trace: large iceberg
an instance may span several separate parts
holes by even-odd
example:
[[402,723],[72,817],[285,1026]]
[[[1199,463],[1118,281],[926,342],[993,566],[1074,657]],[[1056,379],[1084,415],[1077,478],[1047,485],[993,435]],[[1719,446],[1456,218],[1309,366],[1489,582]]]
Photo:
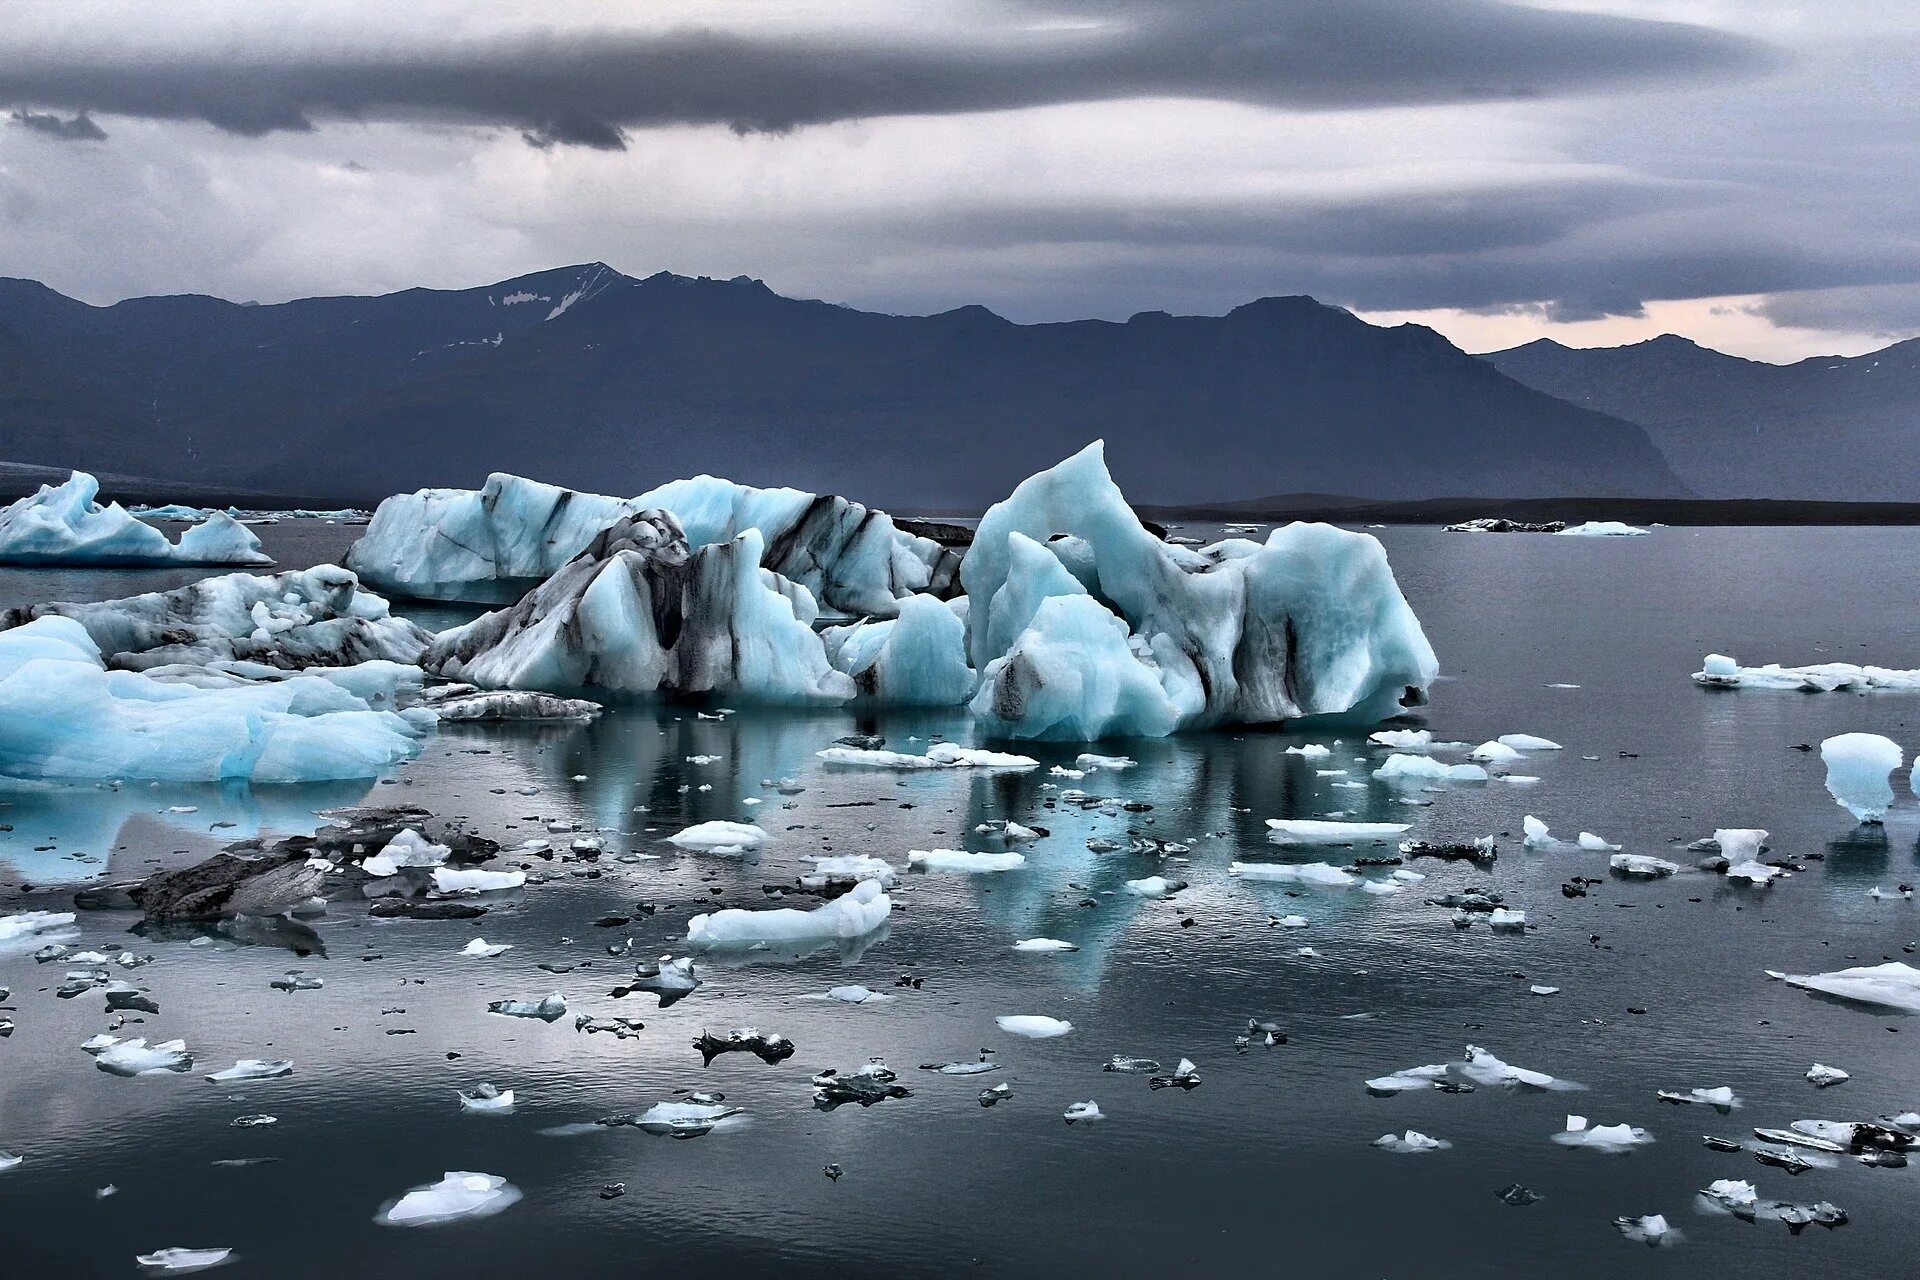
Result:
[[751,529],[762,535],[765,567],[808,589],[825,607],[848,615],[890,617],[896,612],[895,599],[916,593],[951,594],[958,554],[936,542],[901,532],[887,515],[843,498],[788,489],[759,489],[708,476],[676,481],[630,500],[575,491],[496,472],[481,490],[428,489],[382,501],[365,534],[350,551],[346,564],[376,588],[410,596],[497,604],[513,602],[586,549],[596,536],[620,520],[654,508],[670,511],[693,546],[730,543]]
[[421,662],[428,671],[485,688],[628,697],[722,695],[780,704],[837,704],[855,695],[854,681],[829,665],[822,642],[809,625],[816,614],[810,593],[761,567],[763,536],[752,529],[727,542],[692,548],[670,512],[651,510],[623,517],[593,537],[587,548],[517,604],[440,634]]
[[[1320,524],[1295,524],[1274,530],[1264,544],[1235,538],[1195,551],[1162,542],[1142,525],[1108,474],[1100,441],[1026,481],[983,517],[960,573],[969,601],[969,654],[983,681],[972,707],[1001,733],[1027,737],[1146,736],[1223,723],[1265,723],[1319,715],[1374,722],[1424,700],[1438,663],[1375,538]],[[1067,573],[1036,565],[1035,549],[1046,551]],[[1043,572],[1050,585],[1036,602],[1035,580]]]
[[118,503],[99,504],[97,479],[86,472],[74,471],[67,481],[57,486],[50,484],[0,510],[0,564],[128,565],[157,563],[262,565],[271,563],[254,534],[225,513],[215,512],[171,542],[162,531],[135,518]]
[[219,682],[210,687],[133,671],[109,671],[88,631],[75,619],[52,615],[0,633],[0,778],[125,779],[189,782],[240,780],[274,783],[372,777],[416,753],[433,713],[377,710],[338,682],[309,675],[256,683],[189,668]]
[[0,631],[51,615],[72,618],[84,627],[110,667],[142,671],[171,664],[203,664],[239,661],[286,669],[351,666],[370,661],[416,664],[433,636],[412,622],[392,615],[386,600],[361,588],[355,575],[334,565],[268,575],[231,574],[206,578],[178,589],[98,602],[58,603],[18,607],[0,612]]

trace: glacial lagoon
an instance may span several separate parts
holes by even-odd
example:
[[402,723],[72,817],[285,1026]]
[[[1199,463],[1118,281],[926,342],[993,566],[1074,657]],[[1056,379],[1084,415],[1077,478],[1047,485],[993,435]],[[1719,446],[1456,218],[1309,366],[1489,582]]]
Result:
[[[69,909],[75,888],[197,862],[234,839],[312,829],[315,809],[411,804],[500,842],[533,879],[475,920],[376,919],[349,903],[294,928],[138,930],[136,912],[82,912],[70,948],[154,958],[122,972],[158,1005],[116,1033],[187,1042],[191,1071],[126,1079],[99,1070],[80,1046],[106,1026],[98,991],[56,998],[70,961],[34,962],[33,944],[0,951],[12,1035],[0,1042],[0,1185],[8,1220],[68,1223],[59,1236],[14,1234],[8,1260],[28,1274],[120,1275],[161,1247],[232,1248],[221,1274],[334,1277],[379,1270],[452,1277],[623,1267],[699,1277],[774,1257],[792,1275],[1173,1274],[1252,1267],[1320,1276],[1744,1275],[1832,1267],[1896,1275],[1907,1257],[1914,1169],[1868,1168],[1845,1157],[1796,1175],[1702,1143],[1804,1119],[1862,1120],[1920,1106],[1913,1018],[1813,998],[1763,976],[1904,959],[1920,935],[1913,901],[1869,896],[1915,880],[1920,813],[1904,782],[1884,827],[1857,827],[1824,791],[1819,741],[1862,729],[1920,748],[1920,702],[1911,694],[1712,692],[1688,679],[1709,651],[1758,662],[1920,665],[1910,529],[1657,529],[1648,538],[1597,540],[1376,529],[1444,672],[1412,725],[1467,744],[1527,732],[1564,744],[1504,770],[1540,779],[1409,790],[1375,782],[1364,728],[1304,734],[1236,729],[1092,746],[1023,743],[1040,769],[901,773],[828,766],[814,753],[853,733],[911,752],[978,731],[964,714],[625,706],[588,725],[443,725],[419,756],[376,782],[281,788],[122,785],[13,793],[0,820],[0,912]],[[815,855],[883,857],[902,872],[883,931],[809,954],[694,955],[700,987],[666,1008],[649,992],[612,996],[652,956],[684,956],[688,919],[721,907],[813,906],[796,885]],[[1365,850],[1278,848],[1266,818],[1402,822],[1430,842],[1497,838],[1496,862],[1408,861],[1424,879],[1387,894],[1236,878],[1231,862],[1342,862]],[[1585,1088],[1368,1093],[1365,1080],[1460,1057],[1468,1044]],[[0,605],[110,598],[196,580],[208,570],[0,569]],[[469,1169],[503,1177],[522,1197],[492,1216],[411,1229],[375,1221],[403,1193]],[[1771,854],[1802,868],[1762,890],[1694,870],[1686,843],[1722,827],[1767,827]],[[1697,1192],[1717,1179],[1750,1179],[1764,1198],[1842,1206],[1847,1224],[1800,1230],[1703,1211]],[[1006,848],[976,827],[1008,821],[1043,830],[1018,870],[984,874],[906,871],[909,850]],[[686,1141],[595,1120],[641,1113],[686,1091],[718,1093],[740,1113]],[[1529,813],[1570,841],[1582,830],[1686,869],[1660,881],[1610,876],[1605,852],[1522,847]],[[356,527],[292,521],[255,530],[282,569],[339,560]],[[817,1109],[812,1077],[883,1058],[910,1096]],[[679,851],[664,837],[710,819],[757,822],[771,838],[748,856]],[[1528,914],[1524,933],[1457,927],[1439,897],[1485,885]],[[1655,1140],[1618,1155],[1556,1145],[1569,1113],[1646,1129]],[[773,1064],[739,1051],[703,1064],[695,1038],[748,1026],[790,1037],[797,1051]],[[1115,1054],[1195,1064],[1198,1088],[1151,1088],[1149,1074],[1101,1070]],[[488,1003],[560,992],[568,1013],[552,1022],[489,1014]],[[1683,1239],[1656,1250],[1622,1237],[1613,1220],[1662,1213]],[[293,1060],[292,1075],[240,1084],[203,1078],[243,1058]],[[1659,1101],[1657,1092],[1724,1086],[1742,1101],[1732,1112]],[[459,1093],[486,1082],[517,1095],[508,1114],[463,1112]],[[1066,1035],[1029,1040],[996,1025],[1020,1014],[1070,1021]],[[1136,767],[1063,776],[1085,750],[1131,757]],[[1411,1129],[1453,1145],[1413,1154],[1371,1145]],[[430,629],[472,616],[454,605],[398,605]],[[643,1022],[634,1035],[576,1030],[578,1016]],[[1829,1090],[1803,1078],[1815,1061],[1852,1073]],[[999,1070],[950,1076],[920,1066],[980,1059]],[[1126,888],[1153,875],[1187,886],[1163,898]],[[811,997],[854,984],[875,994],[863,1004]],[[325,981],[318,990],[275,990],[290,969]],[[513,948],[489,959],[459,954],[473,937]],[[1067,1125],[1063,1111],[1091,1099],[1105,1118]],[[1070,942],[1073,951],[1016,951],[1034,937]],[[1068,804],[1070,789],[1136,806]],[[1498,1194],[1516,1183],[1539,1198],[1516,1206]]]

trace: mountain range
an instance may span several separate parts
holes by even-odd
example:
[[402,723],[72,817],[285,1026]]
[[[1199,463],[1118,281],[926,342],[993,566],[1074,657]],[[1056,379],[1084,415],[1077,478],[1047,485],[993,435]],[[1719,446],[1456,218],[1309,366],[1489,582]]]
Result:
[[1143,313],[1126,320],[1015,324],[977,305],[928,316],[895,316],[778,295],[757,280],[625,275],[597,262],[524,276],[483,287],[253,305],[188,294],[90,306],[33,281],[0,279],[0,456],[12,463],[64,466],[346,504],[429,484],[475,486],[493,469],[619,494],[704,471],[755,484],[789,484],[914,510],[976,510],[1095,437],[1105,437],[1115,478],[1143,503],[1180,504],[1313,491],[1390,499],[1430,497],[1685,496],[1690,492],[1640,424],[1539,391],[1418,325],[1380,327],[1306,297],[1264,297],[1216,318]]
[[1920,338],[1857,357],[1814,357],[1781,366],[1723,354],[1674,334],[1626,346],[1578,350],[1546,338],[1482,358],[1520,383],[1584,407],[1644,425],[1682,480],[1704,497],[1911,501],[1920,497],[1920,479],[1901,462],[1920,441]]

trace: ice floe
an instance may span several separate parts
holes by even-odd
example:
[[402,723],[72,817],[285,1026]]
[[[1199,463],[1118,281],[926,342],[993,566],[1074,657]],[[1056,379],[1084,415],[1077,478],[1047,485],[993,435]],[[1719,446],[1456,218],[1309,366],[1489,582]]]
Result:
[[1677,874],[1681,869],[1678,864],[1654,856],[1622,853],[1616,853],[1609,860],[1610,868],[1615,872],[1626,876],[1640,878],[1658,878]]
[[1893,961],[1871,966],[1860,966],[1819,974],[1794,974],[1771,970],[1766,971],[1768,977],[1783,981],[1791,986],[1849,1002],[1880,1008],[1920,1013],[1920,970],[1901,962]]
[[1358,884],[1362,878],[1351,872],[1324,862],[1300,864],[1252,863],[1235,861],[1229,864],[1229,874],[1248,880],[1304,884],[1328,887],[1346,887]]
[[1631,537],[1646,536],[1649,531],[1618,521],[1590,521],[1553,531],[1553,536],[1586,537]]
[[1587,1117],[1569,1114],[1566,1118],[1565,1129],[1553,1135],[1553,1140],[1561,1145],[1610,1153],[1622,1153],[1655,1140],[1652,1135],[1644,1129],[1624,1123],[1608,1125],[1593,1125]]
[[387,1226],[426,1226],[491,1215],[509,1207],[521,1199],[521,1192],[502,1177],[477,1172],[455,1171],[445,1173],[439,1182],[414,1188],[379,1211],[374,1221]]
[[935,743],[923,754],[913,754],[874,748],[863,748],[839,745],[816,752],[818,758],[831,765],[896,770],[953,769],[1029,770],[1038,767],[1038,760],[1023,755],[964,747],[951,743]]
[[890,898],[875,881],[863,881],[849,892],[810,911],[784,908],[757,911],[734,908],[694,916],[687,925],[687,943],[700,948],[719,949],[760,945],[781,946],[802,945],[856,938],[873,932],[887,921],[892,906]]
[[137,520],[116,502],[98,503],[98,481],[87,472],[74,471],[61,485],[48,484],[0,510],[0,564],[123,565],[162,563],[194,565],[240,564],[255,565],[271,564],[255,536],[230,516],[218,511],[182,534],[177,544],[155,527]]
[[1395,753],[1371,774],[1376,779],[1388,783],[1417,785],[1429,782],[1458,783],[1488,782],[1488,773],[1481,765],[1472,763],[1448,764],[1426,755]]
[[682,848],[709,853],[728,855],[742,853],[758,849],[770,839],[769,833],[756,825],[724,820],[712,820],[690,826],[667,838],[667,842]]
[[193,1058],[184,1041],[178,1039],[149,1045],[145,1038],[120,1039],[103,1033],[82,1044],[83,1050],[93,1055],[98,1069],[113,1075],[129,1077],[184,1073],[192,1068]]
[[232,1248],[194,1248],[173,1246],[134,1256],[136,1264],[154,1274],[183,1274],[205,1270],[227,1263],[237,1256]]
[[977,852],[949,849],[909,850],[908,863],[910,870],[925,872],[991,873],[1015,870],[1025,866],[1027,860],[1024,854],[1015,851],[999,852]]
[[1742,667],[1733,658],[1719,654],[1707,654],[1701,670],[1692,675],[1696,682],[1712,688],[1742,688],[1815,692],[1866,690],[1912,691],[1920,688],[1920,671],[1893,669],[1844,663],[1827,663],[1790,667],[1772,664],[1756,667]]
[[472,1089],[458,1091],[461,1111],[466,1113],[487,1114],[502,1114],[510,1112],[514,1109],[516,1098],[514,1090],[502,1090],[492,1084],[483,1082]]
[[1410,824],[1360,822],[1300,819],[1267,819],[1265,824],[1269,829],[1269,842],[1285,845],[1304,845],[1388,842],[1396,839],[1410,829]]
[[1449,1141],[1433,1138],[1412,1128],[1399,1135],[1389,1133],[1375,1139],[1371,1145],[1392,1152],[1406,1154],[1418,1154],[1450,1149],[1453,1144]]
[[291,1075],[295,1064],[290,1060],[264,1060],[247,1058],[238,1060],[230,1067],[206,1076],[207,1080],[219,1083],[242,1082],[278,1078]]
[[1071,1022],[1043,1015],[1004,1015],[995,1018],[996,1025],[1003,1031],[1009,1034],[1031,1039],[1043,1039],[1063,1036],[1074,1030]]

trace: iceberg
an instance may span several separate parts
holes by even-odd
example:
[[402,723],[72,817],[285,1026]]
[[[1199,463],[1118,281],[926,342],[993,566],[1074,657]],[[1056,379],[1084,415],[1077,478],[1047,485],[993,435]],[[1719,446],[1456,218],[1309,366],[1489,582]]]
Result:
[[750,530],[758,533],[767,548],[766,567],[805,587],[826,606],[852,616],[892,617],[895,598],[922,592],[951,593],[958,555],[934,541],[901,532],[886,515],[845,499],[786,489],[758,489],[706,476],[673,482],[631,500],[580,492],[496,472],[481,490],[428,489],[384,500],[346,564],[379,588],[414,597],[492,604],[511,603],[560,569],[613,524],[652,508],[670,512],[694,546],[729,543]]
[[424,670],[485,688],[628,697],[726,695],[779,704],[838,705],[855,695],[854,681],[829,665],[823,643],[811,628],[816,606],[807,590],[761,568],[763,537],[753,529],[728,542],[692,548],[670,512],[651,510],[625,517],[596,535],[585,549],[513,606],[440,634],[421,662]]
[[964,622],[946,603],[927,595],[911,595],[899,601],[898,616],[823,630],[822,638],[830,664],[851,677],[859,695],[892,706],[958,706],[972,698],[976,674],[968,664]]
[[216,512],[182,534],[177,544],[155,527],[142,523],[117,503],[98,504],[98,481],[88,473],[75,470],[67,481],[57,486],[50,484],[0,510],[0,564],[133,565],[159,563],[193,565],[271,565],[254,534],[225,513]]
[[872,932],[885,923],[891,911],[891,899],[875,881],[863,881],[848,893],[810,911],[788,908],[755,911],[735,908],[697,915],[687,923],[688,944],[707,949],[737,948],[764,944],[777,946],[802,945],[856,938]]
[[1768,970],[1766,976],[1785,982],[1791,986],[1849,1002],[1884,1009],[1920,1013],[1920,970],[1901,962],[1888,962],[1874,966],[1857,966],[1821,974],[1792,974]]
[[1828,737],[1820,744],[1821,755],[1827,769],[1826,787],[1830,794],[1860,822],[1877,823],[1883,819],[1894,798],[1888,776],[1903,763],[1903,753],[1899,745],[1881,735],[1855,732]]
[[241,781],[280,783],[374,777],[416,753],[432,713],[377,710],[339,684],[316,676],[294,676],[273,682],[242,682],[205,688],[140,672],[106,670],[99,649],[80,622],[53,615],[0,633],[0,776],[14,778],[147,780],[178,782]]
[[491,1215],[509,1207],[521,1198],[521,1192],[501,1177],[476,1172],[455,1171],[445,1173],[438,1183],[417,1187],[382,1208],[374,1221],[387,1226],[415,1226],[436,1225],[457,1220]]
[[1727,655],[1707,654],[1701,671],[1693,673],[1694,681],[1709,688],[1779,690],[1814,692],[1881,690],[1902,692],[1920,690],[1920,670],[1891,669],[1836,662],[1789,667],[1773,664],[1746,668]]
[[[1196,551],[1169,545],[1150,533],[1135,516],[1106,470],[1101,442],[1051,468],[1028,479],[984,516],[960,572],[967,595],[969,655],[983,682],[973,710],[1009,736],[1065,736],[1097,730],[1112,735],[1148,736],[1224,723],[1267,723],[1317,715],[1375,722],[1423,701],[1438,664],[1375,539],[1315,523],[1276,528],[1264,544],[1236,538]],[[1039,563],[1037,550],[1058,561],[1065,575]]]
[[330,564],[270,575],[231,574],[206,578],[178,589],[92,603],[57,603],[11,608],[0,613],[0,631],[49,616],[71,617],[85,628],[109,667],[141,671],[176,664],[250,663],[277,669],[348,667],[376,661],[410,665],[417,663],[433,636],[412,622],[392,615],[387,600],[362,589],[353,574]]

